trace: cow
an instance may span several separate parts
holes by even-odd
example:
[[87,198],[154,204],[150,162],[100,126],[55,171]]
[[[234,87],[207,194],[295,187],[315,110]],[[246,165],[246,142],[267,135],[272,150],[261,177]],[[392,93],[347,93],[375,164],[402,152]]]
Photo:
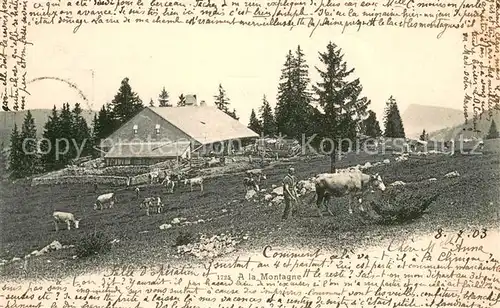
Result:
[[379,174],[370,175],[359,172],[349,172],[347,173],[319,174],[314,180],[317,199],[316,204],[321,217],[321,205],[324,205],[330,214],[330,215],[334,216],[328,207],[328,202],[331,197],[339,197],[349,195],[349,213],[353,214],[352,206],[351,206],[353,197],[359,197],[360,210],[364,211],[362,204],[362,197],[369,187],[385,191],[386,188]]
[[200,190],[203,191],[203,178],[201,177],[195,177],[197,178],[185,179],[184,181],[184,185],[190,185],[190,189],[191,193],[193,191],[193,187],[194,185],[198,185],[200,186]]
[[263,173],[262,169],[250,169],[252,170],[247,170],[246,173],[247,177],[253,179],[257,185],[261,185],[262,181],[267,179],[266,175]]
[[159,179],[159,172],[157,171],[152,171],[154,172],[150,172],[148,176],[149,176],[150,184],[157,183],[158,183]]
[[175,182],[167,175],[163,181],[162,181],[161,185],[165,185],[166,188],[168,193],[173,193],[174,191],[175,186]]
[[56,233],[59,229],[58,228],[58,224],[59,222],[66,223],[67,225],[67,229],[71,231],[71,222],[73,222],[76,230],[77,229],[79,228],[79,220],[76,220],[74,214],[66,212],[56,211],[54,213],[53,211],[53,216],[55,227],[55,229]]
[[139,200],[140,196],[140,189],[141,188],[137,187],[134,189],[135,195],[137,200]]
[[250,189],[254,189],[256,192],[260,191],[259,188],[259,186],[257,182],[254,178],[250,177],[245,177],[243,180],[244,185],[247,191]]
[[213,157],[211,159],[205,162],[205,167],[207,167],[208,168],[222,165],[222,163],[220,159]]
[[259,182],[261,179],[265,180],[266,178],[265,174],[264,174],[262,169],[251,169],[246,171],[247,176],[252,177],[258,178]]
[[144,199],[139,206],[146,209],[146,212],[147,216],[150,216],[150,208],[155,208],[156,206],[156,211],[159,215],[160,214],[162,209],[164,206],[164,204],[162,202],[160,197],[148,197]]
[[97,210],[99,206],[101,211],[103,209],[103,205],[108,204],[111,209],[116,201],[116,197],[114,193],[107,193],[99,196],[98,197],[96,202],[94,205],[94,209]]

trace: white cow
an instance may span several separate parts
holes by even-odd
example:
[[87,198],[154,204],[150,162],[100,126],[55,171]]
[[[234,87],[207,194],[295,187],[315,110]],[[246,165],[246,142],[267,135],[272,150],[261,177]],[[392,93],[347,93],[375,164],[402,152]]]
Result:
[[58,228],[58,224],[59,222],[66,223],[67,225],[67,229],[70,230],[71,228],[71,222],[73,222],[76,230],[77,229],[79,228],[79,220],[75,220],[74,214],[66,212],[56,211],[54,213],[53,211],[53,216],[55,227],[55,229],[56,233],[59,229]]
[[175,186],[175,182],[167,175],[163,181],[162,181],[161,185],[165,185],[166,188],[168,193],[173,193]]
[[94,208],[96,211],[99,206],[101,211],[103,209],[103,205],[109,204],[109,208],[112,208],[114,204],[116,201],[116,197],[114,193],[108,193],[98,196],[96,203],[94,204]]
[[318,207],[318,210],[321,216],[320,205],[324,205],[330,214],[333,215],[324,201],[327,203],[331,196],[338,197],[349,195],[349,213],[353,214],[352,206],[351,206],[353,197],[359,197],[360,210],[364,211],[362,204],[362,195],[367,191],[369,187],[375,187],[382,191],[385,191],[386,187],[379,174],[371,175],[358,172],[350,172],[347,173],[320,174],[314,179],[317,197],[316,203]]
[[184,181],[184,185],[190,185],[190,189],[192,193],[193,190],[193,186],[195,185],[199,185],[200,186],[200,190],[203,191],[203,178],[201,177],[195,177],[197,178],[185,179]]
[[146,212],[147,216],[150,216],[150,209],[152,208],[156,208],[156,212],[159,214],[160,214],[162,209],[164,206],[164,204],[162,202],[160,197],[148,197],[144,199],[139,206],[146,209]]
[[159,172],[157,171],[152,171],[154,172],[150,172],[149,175],[150,184],[157,183],[158,183],[159,179]]

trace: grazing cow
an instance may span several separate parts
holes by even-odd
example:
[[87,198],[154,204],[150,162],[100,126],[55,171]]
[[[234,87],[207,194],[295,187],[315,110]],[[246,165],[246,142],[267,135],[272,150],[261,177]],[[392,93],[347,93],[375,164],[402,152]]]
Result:
[[222,165],[222,163],[220,159],[213,157],[211,159],[205,162],[205,167],[209,167],[208,168],[217,166]]
[[71,222],[73,222],[76,230],[77,229],[79,228],[79,220],[75,220],[74,214],[66,212],[56,211],[54,213],[53,211],[53,216],[55,227],[55,229],[56,233],[59,229],[58,228],[58,224],[59,222],[66,223],[67,225],[67,229],[70,230],[71,228]]
[[243,180],[244,185],[247,191],[250,189],[254,189],[256,192],[260,191],[259,188],[257,181],[254,178],[250,177],[245,177]]
[[96,203],[94,204],[94,208],[96,211],[99,206],[101,211],[103,209],[103,205],[109,204],[109,209],[110,207],[111,209],[116,201],[116,197],[114,193],[109,193],[105,194],[98,196]]
[[328,201],[331,197],[339,197],[349,195],[349,213],[352,214],[353,212],[351,204],[354,196],[359,197],[360,210],[364,212],[361,196],[367,191],[368,187],[377,188],[383,192],[386,188],[379,174],[370,175],[359,172],[351,172],[347,173],[321,174],[314,179],[317,198],[316,204],[321,217],[322,215],[320,208],[323,204],[324,205],[332,217],[333,215],[327,205]]
[[250,169],[252,170],[247,170],[246,173],[247,177],[254,180],[257,186],[262,184],[262,180],[266,180],[267,179],[265,174],[263,173],[262,169]]
[[165,185],[166,189],[167,189],[167,193],[173,193],[174,191],[175,186],[175,182],[167,175],[163,181],[162,181],[161,185]]
[[185,179],[184,181],[184,185],[190,185],[190,189],[191,193],[193,191],[193,187],[194,185],[198,185],[200,186],[200,190],[203,191],[203,178],[201,177],[195,177],[197,178]]
[[150,208],[155,208],[156,206],[156,211],[159,215],[160,214],[162,209],[164,206],[164,204],[162,202],[160,197],[147,197],[141,202],[140,207],[146,209],[146,212],[147,216],[150,216]]
[[247,176],[252,177],[258,179],[259,182],[262,178],[262,180],[266,180],[266,177],[262,170],[263,169],[251,169],[246,171]]
[[157,183],[158,183],[159,179],[159,172],[157,171],[153,171],[155,172],[150,172],[148,176],[149,176],[150,184]]

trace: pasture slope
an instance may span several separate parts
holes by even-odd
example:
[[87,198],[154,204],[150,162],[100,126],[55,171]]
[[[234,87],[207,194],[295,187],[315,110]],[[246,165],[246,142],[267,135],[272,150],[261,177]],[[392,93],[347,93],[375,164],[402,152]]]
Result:
[[[152,261],[168,263],[193,261],[191,257],[178,257],[173,245],[179,232],[205,233],[209,236],[223,233],[248,234],[249,238],[238,246],[235,253],[247,251],[259,251],[267,244],[284,247],[321,247],[325,250],[336,250],[341,247],[353,247],[371,244],[396,236],[406,237],[413,234],[435,231],[439,227],[445,229],[483,226],[498,227],[500,160],[498,154],[472,156],[450,156],[436,155],[412,157],[407,161],[395,162],[393,156],[351,155],[339,162],[340,168],[368,161],[373,162],[389,158],[392,164],[370,168],[368,173],[378,172],[383,178],[387,185],[395,181],[419,182],[412,187],[421,195],[432,195],[439,192],[439,198],[430,206],[428,214],[413,222],[402,225],[378,225],[369,217],[356,212],[352,215],[348,214],[345,198],[334,199],[334,217],[326,216],[319,218],[313,206],[304,204],[300,209],[300,217],[289,221],[280,221],[284,205],[271,207],[267,205],[245,200],[241,174],[230,174],[207,179],[204,192],[194,191],[182,186],[172,195],[162,195],[168,207],[163,213],[147,217],[134,198],[134,190],[115,187],[100,187],[99,193],[119,190],[117,194],[118,202],[115,208],[96,212],[92,206],[96,196],[90,185],[45,186],[31,187],[26,180],[15,183],[2,182],[0,189],[1,244],[0,259],[10,259],[23,256],[56,240],[65,245],[76,244],[82,238],[95,230],[100,230],[108,234],[110,238],[119,240],[109,253],[85,260],[71,259],[75,249],[66,249],[30,259],[30,270],[23,274],[18,262],[0,267],[0,276],[46,278],[97,269],[116,262],[147,263]],[[316,158],[308,161],[283,162],[275,164],[266,171],[268,179],[264,187],[269,191],[272,184],[279,185],[288,167],[294,165],[300,180],[329,170],[329,158]],[[80,229],[55,233],[51,215],[54,210],[71,211],[81,220]],[[189,221],[214,219],[208,222],[187,226],[176,226],[167,230],[159,230],[160,225],[171,221],[174,217],[184,217]],[[152,186],[143,191],[143,196],[162,192],[160,186]],[[458,170],[460,177],[445,179],[444,174]],[[439,179],[433,183],[426,180],[434,177]],[[312,203],[309,197],[304,203]]]

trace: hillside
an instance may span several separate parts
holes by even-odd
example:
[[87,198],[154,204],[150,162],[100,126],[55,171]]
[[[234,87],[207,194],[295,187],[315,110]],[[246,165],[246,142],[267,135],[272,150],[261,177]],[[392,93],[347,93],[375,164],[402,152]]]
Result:
[[[0,149],[9,145],[10,139],[10,135],[15,123],[20,127],[22,123],[27,112],[27,110],[21,111],[12,111],[8,112],[0,111]],[[35,120],[35,124],[37,128],[37,133],[40,137],[43,133],[43,128],[48,119],[48,118],[51,113],[51,109],[30,109],[31,112]],[[86,120],[88,125],[90,126],[94,117],[95,111],[87,110],[83,110],[82,114]]]
[[[487,134],[489,130],[491,123],[491,119],[488,121],[487,116],[482,119],[478,120],[478,125],[477,127],[479,131],[477,134],[471,131],[467,130],[463,131],[466,125],[462,124],[449,127],[445,128],[429,133],[429,138],[433,140],[449,140],[453,139],[457,136],[462,132],[464,132],[464,138],[469,138],[473,137],[484,138]],[[492,118],[497,124],[497,129],[500,122],[500,111],[495,111]],[[470,117],[471,124],[467,124],[467,128],[472,126],[472,120]]]
[[428,132],[436,131],[448,127],[453,127],[462,124],[464,121],[463,111],[459,109],[415,104],[411,104],[401,115],[405,130],[406,136],[410,138],[418,138],[424,128]]

